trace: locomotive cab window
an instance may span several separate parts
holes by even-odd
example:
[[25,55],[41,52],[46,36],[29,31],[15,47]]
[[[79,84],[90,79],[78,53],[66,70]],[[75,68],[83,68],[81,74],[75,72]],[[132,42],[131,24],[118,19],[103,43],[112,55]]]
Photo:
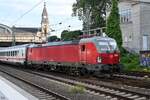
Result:
[[86,47],[85,49],[85,45],[82,45],[81,47],[81,51],[85,51]]
[[107,53],[105,52],[111,52],[118,51],[118,48],[115,40],[98,40],[96,41],[96,45],[99,53],[100,52],[103,53],[101,52],[105,53],[103,52]]

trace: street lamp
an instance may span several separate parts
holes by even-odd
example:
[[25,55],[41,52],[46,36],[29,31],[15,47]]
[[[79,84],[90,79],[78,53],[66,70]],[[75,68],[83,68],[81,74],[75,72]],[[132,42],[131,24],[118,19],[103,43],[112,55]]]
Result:
[[16,44],[15,35],[14,30],[15,26],[13,26],[12,29],[11,33],[12,35],[12,46],[15,46]]

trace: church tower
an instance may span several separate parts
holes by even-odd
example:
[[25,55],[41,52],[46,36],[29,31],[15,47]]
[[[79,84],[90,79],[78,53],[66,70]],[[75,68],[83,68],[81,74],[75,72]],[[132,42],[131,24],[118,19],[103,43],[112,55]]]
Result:
[[44,6],[42,14],[41,27],[42,37],[48,38],[47,37],[49,30],[49,24],[48,15],[46,7],[46,2],[44,2]]

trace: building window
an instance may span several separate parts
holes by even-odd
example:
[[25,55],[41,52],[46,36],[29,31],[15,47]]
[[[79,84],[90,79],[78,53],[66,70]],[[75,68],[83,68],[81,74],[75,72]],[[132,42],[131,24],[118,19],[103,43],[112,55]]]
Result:
[[128,42],[128,38],[129,37],[125,36],[125,42]]
[[125,23],[132,22],[131,17],[131,9],[123,9],[125,10],[120,10],[120,23]]
[[132,41],[132,36],[130,35],[129,37],[129,41]]
[[144,35],[143,38],[143,50],[148,50],[148,36]]

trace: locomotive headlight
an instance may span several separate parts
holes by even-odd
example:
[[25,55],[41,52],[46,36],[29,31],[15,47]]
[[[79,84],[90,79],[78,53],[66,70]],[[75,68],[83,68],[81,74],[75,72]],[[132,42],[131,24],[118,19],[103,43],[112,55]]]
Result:
[[101,57],[97,57],[97,62],[100,63],[102,62],[102,58]]

